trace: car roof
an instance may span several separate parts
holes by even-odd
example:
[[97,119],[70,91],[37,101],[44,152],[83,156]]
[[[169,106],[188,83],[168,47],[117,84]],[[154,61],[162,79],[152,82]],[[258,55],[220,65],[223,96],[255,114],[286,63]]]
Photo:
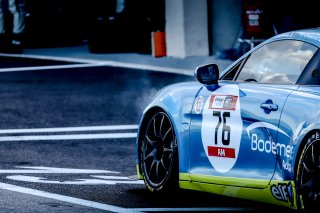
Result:
[[320,47],[320,27],[316,28],[314,28],[299,30],[292,31],[280,34],[276,36],[275,36],[269,40],[289,39],[295,39],[300,40],[311,43],[318,47]]

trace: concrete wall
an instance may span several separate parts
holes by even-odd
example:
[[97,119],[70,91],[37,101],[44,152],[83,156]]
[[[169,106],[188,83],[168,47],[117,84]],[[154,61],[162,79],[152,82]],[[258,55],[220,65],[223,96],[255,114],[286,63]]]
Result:
[[237,45],[236,41],[238,37],[242,31],[241,17],[242,9],[241,7],[242,1],[238,0],[210,0],[209,4],[211,8],[209,8],[210,12],[209,17],[211,25],[208,29],[212,28],[211,36],[210,40],[212,41],[210,45],[212,49],[213,55],[219,51],[224,49],[228,49],[233,47],[233,45]]
[[166,36],[167,56],[177,57],[182,58],[190,56],[209,56],[208,35],[208,25],[207,4],[207,0],[166,0],[165,4],[166,6],[165,11],[166,9]]
[[184,57],[185,53],[185,37],[184,26],[183,22],[184,19],[183,0],[166,0],[165,4],[166,22],[165,28],[166,36],[166,40],[167,56],[171,56]]

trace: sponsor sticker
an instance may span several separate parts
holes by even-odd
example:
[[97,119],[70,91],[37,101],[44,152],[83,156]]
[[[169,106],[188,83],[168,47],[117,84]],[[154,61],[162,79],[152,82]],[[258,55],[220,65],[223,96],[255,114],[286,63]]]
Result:
[[201,96],[199,96],[195,101],[194,106],[194,110],[196,114],[200,114],[202,111],[204,103],[204,98]]
[[280,183],[271,185],[271,192],[272,194],[277,200],[285,202],[290,202],[293,206],[293,188],[291,183],[290,182],[288,183]]
[[209,108],[212,109],[230,110],[235,110],[235,108],[237,101],[238,97],[237,96],[227,95],[212,95],[210,99],[210,101]]
[[213,92],[206,102],[203,108],[203,116],[201,132],[203,147],[210,162],[216,171],[223,173],[228,171],[233,168],[237,160],[239,151],[243,125],[240,109],[239,92],[238,86],[234,85],[227,85],[219,88]]
[[289,162],[292,160],[293,156],[293,151],[294,147],[292,146],[293,145],[276,142],[270,136],[268,139],[264,139],[266,138],[260,136],[257,132],[258,129],[264,129],[273,130],[278,132],[288,137],[291,137],[281,129],[274,125],[266,122],[255,122],[247,127],[247,132],[251,142],[251,150],[255,152],[267,153],[270,154],[277,155],[282,159],[282,168],[287,171],[289,172],[293,172],[293,168],[291,163]]

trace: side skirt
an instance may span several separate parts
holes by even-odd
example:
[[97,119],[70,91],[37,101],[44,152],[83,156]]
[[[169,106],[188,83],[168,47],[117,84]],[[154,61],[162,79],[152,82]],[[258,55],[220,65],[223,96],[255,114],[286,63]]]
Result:
[[293,181],[271,181],[267,188],[261,189],[250,188],[233,186],[214,184],[208,183],[195,182],[186,180],[179,180],[179,188],[205,192],[234,197],[246,199],[261,202],[273,204],[288,207],[293,209],[297,209],[296,200],[296,195],[294,183]]

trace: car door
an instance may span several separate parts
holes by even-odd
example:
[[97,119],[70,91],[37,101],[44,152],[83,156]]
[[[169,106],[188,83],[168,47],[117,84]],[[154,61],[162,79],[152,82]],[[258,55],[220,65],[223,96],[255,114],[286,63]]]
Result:
[[[289,145],[276,140],[278,134],[289,137],[283,130],[278,128],[282,109],[290,93],[298,88],[295,83],[312,55],[308,51],[304,42],[292,40],[281,40],[266,44],[256,49],[249,55],[241,60],[226,74],[222,78],[218,85],[205,86],[198,92],[191,115],[190,138],[190,177],[192,181],[261,188],[266,187],[273,176],[276,165],[280,157],[289,153],[290,149]],[[306,52],[303,60],[296,52]]]

